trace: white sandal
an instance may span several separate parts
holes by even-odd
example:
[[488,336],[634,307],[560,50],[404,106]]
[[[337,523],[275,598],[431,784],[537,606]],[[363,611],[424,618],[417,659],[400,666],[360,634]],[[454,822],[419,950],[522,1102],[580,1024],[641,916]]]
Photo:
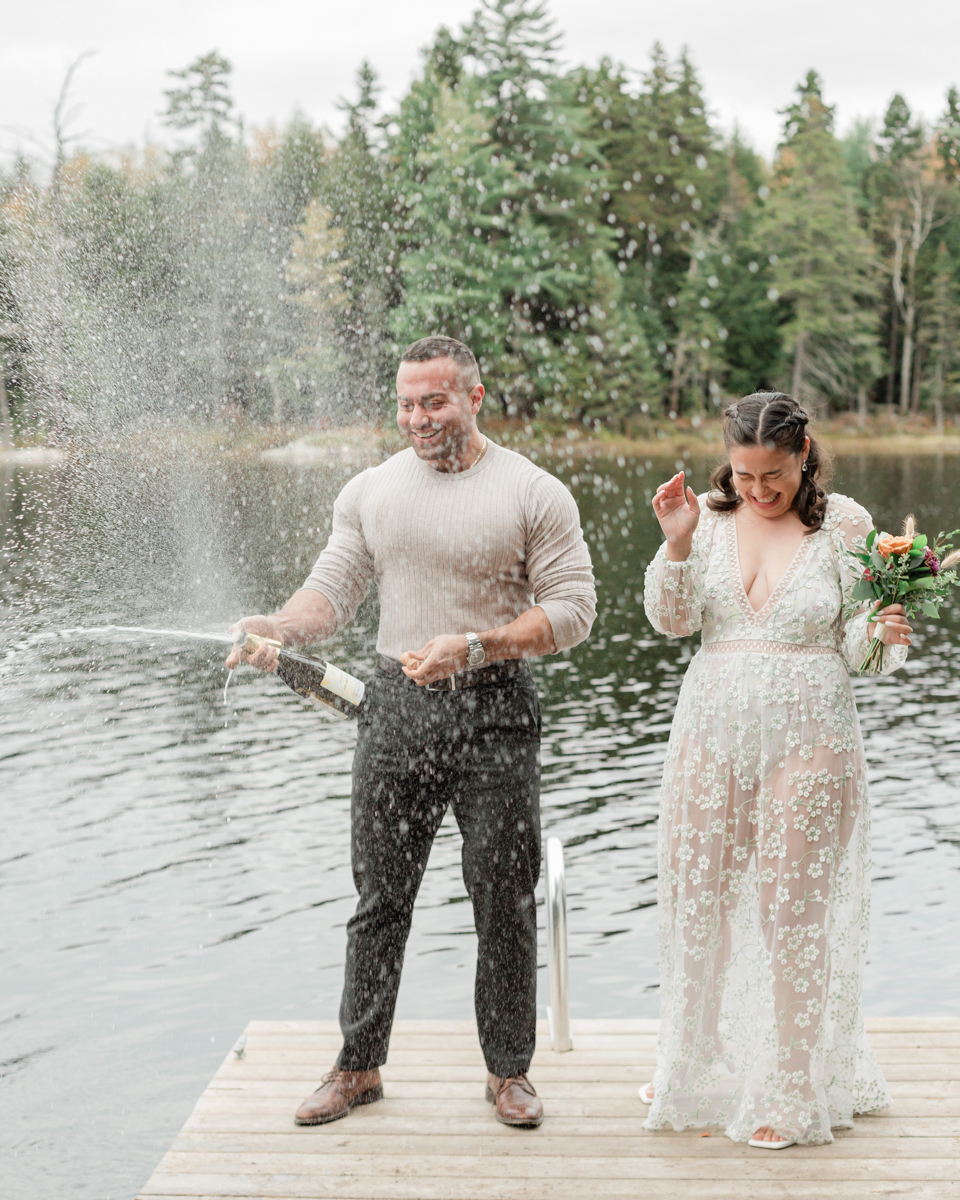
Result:
[[638,1089],[638,1095],[641,1102],[649,1107],[653,1103],[654,1097],[653,1090],[654,1086],[653,1082],[649,1082]]
[[747,1144],[752,1147],[773,1150],[780,1150],[797,1144],[797,1138],[788,1138],[776,1141],[763,1140],[751,1138]]

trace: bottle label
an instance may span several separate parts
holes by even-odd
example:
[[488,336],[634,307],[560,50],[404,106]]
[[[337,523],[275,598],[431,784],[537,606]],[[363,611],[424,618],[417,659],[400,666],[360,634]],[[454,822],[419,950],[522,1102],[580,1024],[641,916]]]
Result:
[[331,664],[327,664],[325,673],[321,682],[322,686],[343,699],[358,706],[362,703],[365,691],[365,686],[363,682]]

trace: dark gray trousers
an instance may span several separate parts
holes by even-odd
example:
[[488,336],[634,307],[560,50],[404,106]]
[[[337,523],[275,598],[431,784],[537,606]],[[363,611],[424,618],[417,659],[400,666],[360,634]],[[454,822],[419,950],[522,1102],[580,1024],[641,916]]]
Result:
[[345,982],[339,1018],[345,1042],[337,1065],[348,1070],[372,1069],[385,1062],[414,903],[434,839],[448,805],[452,806],[463,839],[462,872],[473,907],[478,944],[475,1004],[479,1035],[488,1070],[501,1077],[527,1072],[535,1046],[537,941],[535,890],[540,868],[539,763],[541,720],[538,696],[528,667],[519,664],[513,679],[454,692],[426,692],[403,676],[376,671],[361,712],[353,771],[351,852],[359,905],[349,922]]

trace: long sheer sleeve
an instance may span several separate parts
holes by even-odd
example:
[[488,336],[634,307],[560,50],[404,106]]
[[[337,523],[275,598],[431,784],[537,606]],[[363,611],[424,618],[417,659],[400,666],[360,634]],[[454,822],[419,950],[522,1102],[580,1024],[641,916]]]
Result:
[[[846,551],[854,548],[855,539],[865,538],[874,526],[871,516],[865,509],[850,498],[832,494],[829,503],[829,522],[838,564],[845,605],[840,617],[840,650],[850,672],[857,672],[869,649],[870,641],[867,631],[872,604],[865,605],[855,616],[846,616],[850,593],[859,577],[857,562]],[[908,647],[901,645],[884,647],[881,674],[889,674],[903,666],[907,660]]]
[[662,544],[645,572],[644,607],[649,621],[657,631],[669,637],[678,638],[693,634],[702,628],[706,560],[708,556],[708,533],[704,526],[713,526],[712,515],[705,510],[705,497],[700,497],[702,516],[694,536],[690,555],[682,562],[672,562],[666,556],[666,542]]

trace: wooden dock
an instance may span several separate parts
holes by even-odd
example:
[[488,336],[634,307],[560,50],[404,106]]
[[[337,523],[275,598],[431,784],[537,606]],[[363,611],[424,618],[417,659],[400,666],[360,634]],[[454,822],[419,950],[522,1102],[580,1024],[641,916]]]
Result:
[[351,1200],[594,1200],[604,1197],[636,1197],[640,1200],[868,1200],[877,1195],[960,1199],[960,1019],[885,1018],[867,1021],[872,1041],[896,1102],[884,1115],[858,1118],[853,1132],[839,1132],[833,1145],[768,1152],[733,1144],[722,1133],[648,1134],[640,1126],[646,1114],[636,1090],[652,1076],[656,1021],[574,1020],[572,1053],[552,1053],[542,1022],[531,1077],[545,1103],[546,1118],[540,1130],[515,1130],[499,1125],[484,1098],[484,1069],[474,1024],[466,1021],[401,1021],[396,1023],[384,1073],[385,1099],[324,1127],[296,1128],[292,1113],[332,1065],[341,1041],[336,1022],[305,1021],[251,1022],[243,1059],[228,1055],[161,1164],[139,1195],[141,1199],[238,1197],[279,1199],[333,1197]]

